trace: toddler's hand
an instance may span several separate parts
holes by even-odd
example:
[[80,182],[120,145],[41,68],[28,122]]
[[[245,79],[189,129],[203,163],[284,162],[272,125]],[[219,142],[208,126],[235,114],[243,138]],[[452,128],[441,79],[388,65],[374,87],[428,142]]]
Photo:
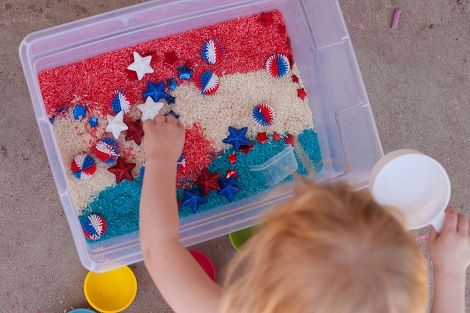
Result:
[[461,214],[459,214],[452,208],[447,208],[444,225],[440,234],[433,229],[429,239],[429,245],[431,257],[435,271],[440,271],[449,274],[465,275],[465,271],[470,264],[470,220]]
[[182,152],[185,139],[185,129],[181,122],[176,119],[173,115],[169,115],[166,117],[162,115],[158,115],[152,120],[148,120],[144,122],[143,126],[145,134],[144,139],[144,143],[146,162],[163,161],[171,162],[176,164]]

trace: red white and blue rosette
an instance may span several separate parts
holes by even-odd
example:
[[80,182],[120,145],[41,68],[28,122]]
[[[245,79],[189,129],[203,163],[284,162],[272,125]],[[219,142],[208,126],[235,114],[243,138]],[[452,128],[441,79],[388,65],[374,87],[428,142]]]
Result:
[[210,40],[205,42],[202,47],[201,52],[201,57],[203,61],[209,64],[215,64],[220,62],[222,58],[222,47],[219,41],[217,41],[212,39]]
[[112,138],[106,137],[98,140],[96,144],[93,149],[93,152],[97,158],[106,163],[112,163],[116,161],[119,155],[119,150],[117,142]]
[[266,64],[266,69],[267,71],[272,77],[277,78],[281,78],[285,76],[289,73],[290,69],[290,63],[288,57],[282,54],[274,54],[267,59]]
[[106,232],[108,226],[106,221],[102,215],[98,214],[90,214],[81,220],[82,229],[84,234],[88,239],[93,240],[97,240],[101,238]]
[[130,103],[127,99],[127,98],[124,94],[124,93],[118,90],[119,91],[116,91],[113,98],[111,102],[111,107],[113,112],[116,114],[122,111],[127,114],[130,110]]
[[260,127],[266,127],[272,125],[274,121],[275,115],[275,113],[271,106],[265,103],[262,103],[257,105],[253,108],[252,115],[255,124]]
[[71,169],[72,173],[77,179],[82,180],[86,180],[90,178],[95,174],[96,170],[96,163],[93,157],[86,153],[80,153],[74,157],[71,163]]
[[214,73],[211,71],[206,71],[201,74],[198,84],[198,86],[201,91],[201,93],[205,95],[209,95],[213,94],[218,90],[220,82],[220,78]]

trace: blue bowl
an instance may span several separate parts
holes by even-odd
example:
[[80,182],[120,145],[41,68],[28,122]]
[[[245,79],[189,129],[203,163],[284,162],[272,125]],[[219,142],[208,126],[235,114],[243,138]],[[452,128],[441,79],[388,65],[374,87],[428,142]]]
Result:
[[78,308],[80,309],[75,309],[71,311],[67,312],[68,313],[95,313],[97,312],[87,309],[82,309]]

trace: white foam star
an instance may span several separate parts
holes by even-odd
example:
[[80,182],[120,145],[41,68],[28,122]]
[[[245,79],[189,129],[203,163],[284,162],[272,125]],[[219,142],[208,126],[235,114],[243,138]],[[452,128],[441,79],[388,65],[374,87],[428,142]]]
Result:
[[143,78],[145,74],[154,72],[153,68],[150,65],[151,60],[152,56],[148,56],[144,57],[140,56],[138,52],[133,52],[134,61],[133,63],[129,65],[127,69],[130,70],[135,71],[139,80]]
[[107,115],[107,118],[108,124],[106,128],[106,132],[108,132],[112,133],[115,139],[119,138],[121,132],[127,130],[128,126],[123,122],[123,111],[121,111],[115,116]]
[[141,120],[144,121],[151,119],[153,119],[160,111],[163,108],[164,104],[163,102],[154,102],[152,98],[151,97],[147,97],[145,103],[137,105],[138,109],[142,112],[142,115]]

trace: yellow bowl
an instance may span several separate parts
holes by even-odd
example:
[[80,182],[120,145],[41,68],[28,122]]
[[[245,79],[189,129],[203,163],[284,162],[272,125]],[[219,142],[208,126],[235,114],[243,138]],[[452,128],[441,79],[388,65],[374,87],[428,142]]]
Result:
[[86,276],[84,283],[84,291],[86,299],[92,307],[100,312],[107,313],[114,313],[121,312],[130,306],[136,296],[137,290],[137,281],[135,275],[129,267],[125,266],[114,270],[103,273],[99,273],[89,272]]

